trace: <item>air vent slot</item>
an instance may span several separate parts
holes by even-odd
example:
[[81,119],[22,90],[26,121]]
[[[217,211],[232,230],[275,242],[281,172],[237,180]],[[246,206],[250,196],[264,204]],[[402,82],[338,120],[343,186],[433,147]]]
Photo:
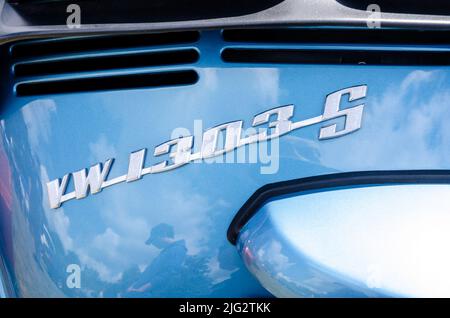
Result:
[[426,66],[443,65],[450,65],[450,52],[420,52],[398,51],[381,51],[359,50],[314,50],[292,49],[250,49],[228,48],[222,51],[222,58],[225,62],[238,63],[277,63],[286,64],[290,63],[297,64],[328,64],[383,65],[422,65]]
[[111,36],[97,36],[79,37],[59,39],[51,39],[36,41],[18,43],[12,46],[10,51],[13,58],[25,58],[30,57],[34,58],[39,56],[76,53],[100,50],[104,50],[121,49],[139,47],[165,45],[191,43],[196,42],[199,38],[199,32],[195,31],[187,31],[185,32],[153,33],[154,34],[130,34]]
[[382,44],[415,45],[450,45],[450,33],[446,31],[432,31],[385,29],[324,29],[302,28],[280,29],[232,29],[223,31],[223,36],[224,40],[229,42],[260,43],[277,43],[300,44]]
[[17,76],[30,76],[45,75],[72,72],[79,72],[94,71],[141,67],[174,65],[178,64],[193,63],[197,61],[199,57],[198,52],[194,49],[184,49],[182,50],[156,51],[152,52],[145,52],[129,54],[120,54],[101,56],[84,57],[63,59],[38,61],[17,63],[14,67],[14,74]]
[[352,29],[294,28],[282,29],[278,28],[270,29],[240,29],[224,30],[222,34],[225,41],[229,43],[222,53],[222,58],[225,62],[236,63],[324,64],[343,65],[367,65],[434,66],[450,65],[450,41],[449,32],[441,31],[428,31],[389,29]]
[[183,71],[175,71],[156,73],[119,75],[111,76],[105,76],[89,78],[79,78],[59,80],[53,80],[37,81],[20,83],[16,85],[16,95],[21,96],[40,95],[51,94],[94,91],[115,89],[121,89],[144,88],[195,84],[198,79],[198,74],[193,70],[185,70]]

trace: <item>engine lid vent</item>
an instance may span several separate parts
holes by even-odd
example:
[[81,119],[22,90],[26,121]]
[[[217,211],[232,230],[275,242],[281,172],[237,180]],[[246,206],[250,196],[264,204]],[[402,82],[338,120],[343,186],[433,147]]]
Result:
[[124,89],[169,86],[194,84],[198,79],[198,74],[191,66],[199,60],[200,54],[194,43],[199,40],[199,33],[187,31],[155,34],[140,34],[112,36],[92,36],[84,37],[38,40],[14,44],[10,49],[11,56],[13,60],[13,73],[15,81],[15,92],[17,96],[24,96],[118,89]]
[[234,29],[224,30],[222,34],[225,41],[230,42],[259,43],[277,43],[300,44],[382,44],[407,45],[450,45],[450,41],[449,32],[445,31],[414,30],[386,29],[345,29],[313,28],[270,28],[268,29]]
[[76,37],[60,39],[50,39],[34,41],[21,42],[13,45],[10,50],[12,58],[24,58],[50,55],[67,54],[103,50],[121,49],[143,47],[150,47],[166,45],[193,43],[199,40],[199,32],[195,31],[187,31],[185,32],[152,33],[148,34],[127,34],[111,36],[94,36]]
[[421,65],[425,66],[450,65],[450,39],[448,32],[438,31],[397,30],[391,29],[358,29],[354,30],[346,29],[333,29],[293,28],[291,29],[259,29],[227,30],[223,31],[223,38],[228,44],[221,54],[223,61],[231,63],[317,64],[374,65]]
[[184,49],[180,50],[170,50],[147,52],[106,55],[86,57],[67,58],[16,63],[14,66],[14,72],[15,76],[31,76],[75,72],[95,71],[112,69],[133,68],[151,66],[159,66],[192,63],[196,62],[199,57],[198,51],[194,49]]
[[294,49],[241,49],[227,48],[222,53],[222,57],[225,62],[238,63],[270,63],[293,64],[333,64],[356,65],[419,65],[427,66],[450,65],[450,52],[424,52],[394,51],[345,50],[316,50]]
[[16,94],[19,96],[25,96],[50,94],[82,92],[117,89],[145,88],[152,87],[172,86],[181,85],[187,85],[196,83],[198,79],[198,74],[192,70],[174,71],[157,73],[137,74],[106,76],[81,78],[58,80],[53,80],[39,81],[20,83],[16,85]]

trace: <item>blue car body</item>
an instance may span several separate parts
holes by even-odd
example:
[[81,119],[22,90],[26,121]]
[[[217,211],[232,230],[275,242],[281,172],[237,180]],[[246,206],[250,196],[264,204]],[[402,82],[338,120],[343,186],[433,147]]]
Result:
[[[224,48],[242,48],[387,51],[449,52],[449,45],[348,44],[225,42],[221,30],[203,30],[194,42],[74,52],[40,56],[15,57],[11,55],[15,42],[2,45],[0,53],[1,92],[0,97],[0,244],[4,295],[30,297],[272,297],[247,270],[236,249],[227,239],[227,230],[236,213],[256,190],[270,183],[333,173],[374,170],[448,169],[450,165],[450,131],[447,124],[450,113],[450,67],[439,65],[358,65],[274,63],[229,63],[220,58]],[[318,138],[320,128],[332,123],[343,125],[342,118],[302,128],[279,138],[279,156],[270,156],[270,149],[266,149],[266,162],[227,163],[199,161],[163,173],[146,175],[140,181],[120,183],[79,200],[69,200],[56,209],[49,207],[46,183],[67,174],[115,158],[108,178],[117,177],[127,172],[130,153],[147,148],[146,165],[154,165],[163,159],[153,156],[154,147],[172,138],[174,129],[180,128],[193,133],[236,120],[243,120],[247,129],[255,115],[282,105],[295,105],[294,119],[305,120],[322,114],[326,96],[332,92],[359,85],[368,85],[361,128],[350,134],[326,141]],[[132,59],[136,51],[155,52],[169,50],[192,49],[199,53],[198,61],[176,65],[147,66],[32,76],[14,76],[14,67],[19,63],[123,53],[124,59]],[[188,85],[26,95],[17,94],[18,85],[35,81],[168,71],[192,70],[198,74],[198,80]],[[71,263],[81,267],[81,288],[69,288],[67,282]],[[46,41],[68,41],[63,39],[25,40],[37,46]],[[351,107],[356,104],[343,99],[341,108]],[[69,182],[68,191],[73,191],[73,183]],[[260,173],[273,168],[275,173]]]

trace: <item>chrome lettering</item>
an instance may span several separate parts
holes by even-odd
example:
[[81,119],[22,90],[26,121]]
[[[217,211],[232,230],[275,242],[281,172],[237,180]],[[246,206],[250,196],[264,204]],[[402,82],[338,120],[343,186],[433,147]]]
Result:
[[101,163],[98,163],[89,168],[89,171],[86,175],[86,169],[79,170],[73,173],[72,174],[74,180],[75,194],[75,198],[80,199],[86,197],[88,193],[88,188],[90,191],[90,193],[94,194],[100,192],[102,188],[102,184],[105,180],[111,168],[112,163],[114,159],[110,159],[105,162],[103,169]]
[[[63,202],[74,199],[82,199],[88,195],[88,190],[93,194],[100,192],[103,188],[124,182],[131,182],[141,179],[143,175],[166,172],[182,166],[193,161],[219,156],[243,146],[280,137],[292,131],[305,127],[344,117],[344,128],[337,131],[337,124],[333,123],[320,128],[319,140],[340,137],[353,132],[361,128],[362,115],[365,104],[360,104],[342,109],[340,104],[344,95],[348,95],[348,101],[352,102],[366,97],[367,91],[367,85],[361,85],[340,90],[330,94],[326,98],[323,113],[318,116],[295,122],[290,121],[294,114],[294,105],[290,104],[271,109],[254,116],[252,126],[260,129],[260,133],[252,132],[250,136],[242,137],[243,123],[242,119],[213,127],[205,131],[201,139],[196,141],[201,150],[193,154],[194,136],[186,136],[170,140],[155,147],[154,152],[154,157],[168,155],[168,159],[144,168],[147,149],[143,148],[130,154],[127,174],[116,177],[112,179],[107,179],[114,159],[107,160],[104,164],[98,163],[88,169],[83,169],[63,176],[62,180],[56,179],[47,183],[47,189],[50,207],[54,209],[59,208]],[[66,193],[70,175],[72,175],[74,184],[74,191]],[[223,145],[219,145],[219,136],[222,132],[226,136]],[[262,127],[265,123],[267,128]]]

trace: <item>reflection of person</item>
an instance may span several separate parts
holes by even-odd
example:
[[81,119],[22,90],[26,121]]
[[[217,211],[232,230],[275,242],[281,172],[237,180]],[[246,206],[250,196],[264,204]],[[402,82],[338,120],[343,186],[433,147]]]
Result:
[[186,255],[187,251],[184,240],[175,241],[173,227],[167,224],[159,224],[151,230],[150,238],[146,242],[147,245],[152,245],[161,250],[159,254],[141,275],[139,279],[130,288],[131,291],[144,292],[151,289],[155,289],[158,290],[157,285],[164,283],[164,280],[170,279],[171,275],[181,267]]
[[150,297],[186,297],[187,294],[191,297],[197,297],[209,295],[210,289],[210,285],[208,277],[208,272],[207,259],[199,255],[188,255],[185,240],[175,240],[174,230],[172,226],[167,224],[159,224],[151,230],[150,238],[146,242],[147,245],[152,245],[161,250],[158,255],[128,288],[125,296]]
[[238,267],[242,262],[234,246],[225,243],[219,250],[218,260],[220,268],[231,273],[228,279],[213,286],[209,274],[208,259],[199,255],[188,255],[185,240],[175,240],[175,234],[172,226],[163,223],[152,228],[149,239],[145,243],[161,250],[156,257],[138,277],[130,284],[124,296],[133,297],[187,297],[203,297],[207,296],[218,297],[227,297],[231,295],[238,297],[252,296],[259,297],[272,297],[243,266]]
[[[138,280],[132,284],[132,286],[128,288],[128,292],[149,293],[149,295],[156,296],[160,293],[167,295],[168,287],[175,277],[178,277],[181,271],[187,256],[187,251],[184,240],[175,240],[173,227],[167,224],[159,224],[151,230],[150,238],[146,242],[147,245],[152,245],[161,250],[159,254],[140,276]],[[142,293],[138,296],[144,296]]]

